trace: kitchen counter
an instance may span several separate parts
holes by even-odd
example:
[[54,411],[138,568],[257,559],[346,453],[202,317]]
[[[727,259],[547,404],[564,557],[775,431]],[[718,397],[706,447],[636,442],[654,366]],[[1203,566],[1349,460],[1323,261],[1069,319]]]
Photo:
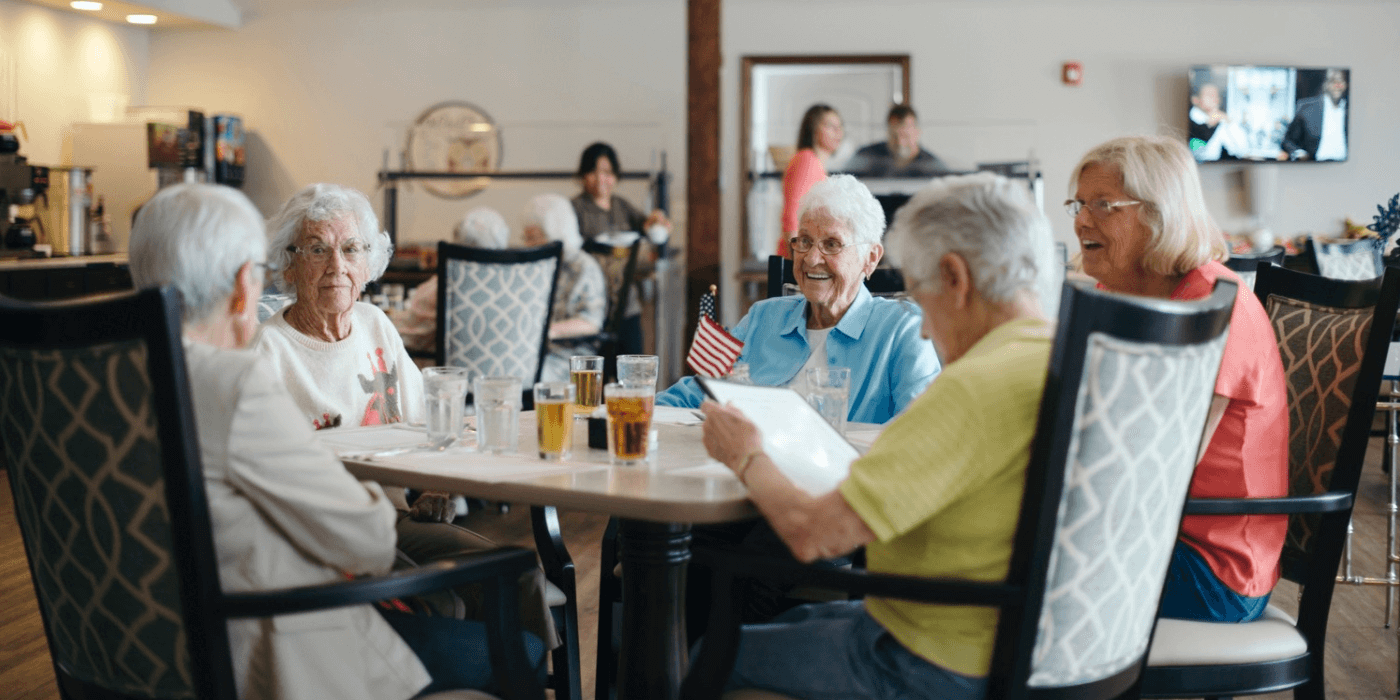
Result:
[[124,253],[103,255],[68,256],[21,259],[0,257],[0,294],[20,299],[37,301],[62,299],[132,289],[132,284],[128,266],[128,256]]
[[110,266],[125,266],[128,262],[128,257],[126,253],[117,254],[70,256],[61,256],[45,258],[13,258],[0,256],[0,272],[22,270],[83,267],[95,265]]

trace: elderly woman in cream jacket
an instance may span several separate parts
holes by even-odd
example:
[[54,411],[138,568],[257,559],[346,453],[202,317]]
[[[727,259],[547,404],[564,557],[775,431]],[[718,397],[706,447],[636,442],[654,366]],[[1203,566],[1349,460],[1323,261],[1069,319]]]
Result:
[[[141,209],[130,239],[132,276],[139,287],[173,285],[181,291],[185,304],[185,348],[222,587],[228,591],[254,591],[330,582],[350,575],[386,573],[394,562],[396,512],[379,485],[356,481],[319,441],[280,381],[257,354],[246,349],[258,328],[255,313],[268,248],[260,215],[243,194],[224,186],[178,185],[163,190]],[[392,700],[412,697],[425,690],[490,687],[490,663],[481,652],[486,636],[480,623],[379,611],[364,605],[302,614],[229,622],[229,635],[239,697],[254,699],[309,697]],[[418,650],[431,648],[454,663],[425,665]],[[542,656],[542,644],[530,637],[527,644],[536,665]]]

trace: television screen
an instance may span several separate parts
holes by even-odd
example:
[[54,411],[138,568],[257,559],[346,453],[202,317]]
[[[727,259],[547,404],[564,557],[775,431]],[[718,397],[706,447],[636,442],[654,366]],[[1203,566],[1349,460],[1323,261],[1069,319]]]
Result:
[[1191,94],[1187,125],[1189,145],[1198,162],[1241,160],[1264,161],[1347,161],[1349,142],[1349,68],[1299,68],[1295,67],[1203,65],[1190,69]]

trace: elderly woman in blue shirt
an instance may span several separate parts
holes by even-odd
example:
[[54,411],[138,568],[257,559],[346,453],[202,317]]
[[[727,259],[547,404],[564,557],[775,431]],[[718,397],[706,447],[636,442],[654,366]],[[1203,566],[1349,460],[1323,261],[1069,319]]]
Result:
[[[882,208],[864,185],[850,175],[835,175],[815,184],[801,202],[798,234],[789,240],[794,274],[802,295],[763,300],[754,305],[732,332],[745,345],[739,361],[748,363],[753,384],[804,389],[806,367],[848,367],[851,375],[848,421],[885,424],[903,410],[935,377],[941,368],[932,346],[920,338],[921,317],[917,309],[906,302],[873,297],[861,282],[875,270],[885,250],[880,242],[885,222]],[[693,378],[687,377],[656,397],[659,405],[697,408],[705,398]]]

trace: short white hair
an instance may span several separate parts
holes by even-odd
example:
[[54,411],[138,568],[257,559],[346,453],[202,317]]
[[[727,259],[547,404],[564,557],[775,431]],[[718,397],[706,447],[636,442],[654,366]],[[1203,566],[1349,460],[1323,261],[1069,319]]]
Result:
[[507,246],[510,233],[509,228],[504,218],[494,209],[482,206],[474,208],[467,213],[454,229],[454,238],[459,245],[489,249],[501,249]]
[[244,194],[227,186],[206,184],[177,184],[161,190],[141,207],[133,226],[128,244],[130,269],[135,287],[144,288],[171,285],[179,290],[183,298],[183,318],[186,323],[197,323],[209,317],[228,300],[234,289],[239,269],[246,263],[262,263],[267,255],[267,243],[262,216]]
[[847,227],[852,237],[851,244],[880,243],[885,230],[885,217],[882,207],[866,186],[853,176],[844,174],[831,176],[814,184],[802,199],[799,208],[799,221],[810,212],[823,211]]
[[1009,302],[1019,290],[1027,289],[1039,293],[1037,277],[1051,243],[1051,229],[1047,218],[1033,206],[1023,186],[991,173],[935,178],[899,209],[887,237],[891,259],[900,267],[911,290],[939,285],[939,261],[948,253],[956,253],[967,262],[974,285],[982,297],[994,303]]
[[284,293],[296,295],[295,286],[279,273],[290,268],[293,258],[288,248],[295,245],[307,222],[325,222],[347,217],[355,223],[357,240],[368,249],[366,283],[378,279],[387,268],[393,249],[388,234],[380,230],[378,220],[366,196],[357,190],[336,184],[318,183],[307,186],[291,197],[267,224],[270,254],[269,267],[280,272],[273,276],[278,289]]
[[572,254],[582,249],[583,240],[579,228],[576,212],[568,199],[560,194],[540,194],[531,199],[525,208],[523,215],[523,227],[538,226],[549,240],[562,242],[565,254]]

